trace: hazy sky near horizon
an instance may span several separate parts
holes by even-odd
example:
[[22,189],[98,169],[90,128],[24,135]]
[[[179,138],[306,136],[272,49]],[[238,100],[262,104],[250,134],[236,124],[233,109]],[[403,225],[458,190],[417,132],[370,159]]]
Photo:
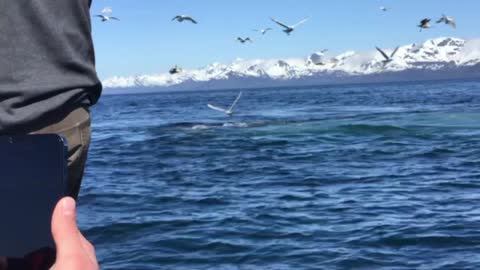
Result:
[[[103,24],[96,18],[92,18],[93,34],[96,52],[97,70],[102,80],[115,75],[120,76],[163,73],[176,64],[187,69],[199,68],[214,62],[228,63],[238,58],[250,59],[304,57],[311,53],[326,48],[332,56],[347,50],[370,51],[376,46],[390,48],[415,42],[422,42],[430,38],[449,36],[468,39],[480,37],[480,15],[480,1],[472,0],[278,0],[114,0],[93,0],[91,15],[99,14],[104,7],[108,6],[113,9],[113,16],[119,17],[121,21],[111,21]],[[456,30],[448,26],[433,23],[434,28],[420,32],[416,26],[422,18],[438,19],[444,13],[456,19],[458,26]],[[269,18],[273,17],[288,24],[294,24],[309,15],[310,19],[290,36],[285,35]],[[172,18],[179,14],[188,14],[198,19],[199,24],[171,22]],[[275,29],[263,37],[251,29],[273,27]],[[255,42],[251,44],[241,44],[235,41],[237,36],[253,38]],[[387,12],[380,11],[380,5],[392,9]]]

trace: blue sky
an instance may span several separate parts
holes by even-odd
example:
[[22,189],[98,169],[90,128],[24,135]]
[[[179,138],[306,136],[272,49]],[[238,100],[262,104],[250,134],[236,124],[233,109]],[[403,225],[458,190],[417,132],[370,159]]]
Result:
[[[116,75],[123,76],[130,75],[163,73],[176,64],[184,68],[199,68],[214,62],[228,63],[236,59],[303,57],[327,47],[333,55],[347,50],[366,51],[372,50],[376,45],[387,48],[414,42],[420,42],[433,37],[450,36],[462,38],[478,38],[480,29],[480,1],[474,0],[93,0],[91,14],[98,14],[106,6],[112,7],[114,16],[120,17],[121,22],[113,21],[104,24],[94,18],[92,22],[98,72],[101,80]],[[427,17],[437,19],[443,12],[457,19],[458,29],[454,29],[444,25],[434,25],[433,29],[421,32],[415,27],[422,18]],[[298,28],[289,38],[268,18],[273,17],[289,24],[293,24],[310,15],[310,20]],[[198,25],[176,23],[170,20],[177,14],[190,14],[199,21]],[[256,41],[252,44],[241,44],[234,41],[237,36],[249,36]],[[262,37],[251,29],[270,27],[276,29]],[[384,13],[379,10],[380,6],[390,7],[391,11]]]

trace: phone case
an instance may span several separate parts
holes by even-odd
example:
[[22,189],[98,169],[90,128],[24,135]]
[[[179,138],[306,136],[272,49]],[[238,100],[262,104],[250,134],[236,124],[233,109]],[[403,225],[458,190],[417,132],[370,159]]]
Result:
[[51,217],[56,204],[67,192],[67,157],[68,149],[66,139],[58,135],[48,134],[46,135],[4,136],[0,136],[0,257],[19,258],[26,258],[36,253],[40,250],[54,252],[54,244],[51,232]]

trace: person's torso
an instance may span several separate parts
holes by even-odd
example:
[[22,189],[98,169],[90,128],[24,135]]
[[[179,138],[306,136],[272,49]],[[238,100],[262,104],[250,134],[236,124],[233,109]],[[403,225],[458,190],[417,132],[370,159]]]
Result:
[[22,126],[44,122],[49,118],[58,117],[82,103],[88,102],[92,104],[96,102],[101,92],[101,86],[96,74],[95,68],[89,9],[91,0],[0,0],[0,131],[19,128],[24,130]]

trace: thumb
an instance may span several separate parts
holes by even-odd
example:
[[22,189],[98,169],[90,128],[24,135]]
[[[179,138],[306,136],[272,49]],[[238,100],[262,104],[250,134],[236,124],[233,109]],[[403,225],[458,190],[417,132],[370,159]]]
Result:
[[56,245],[57,253],[57,258],[67,258],[82,253],[80,233],[77,226],[76,219],[76,204],[73,198],[67,197],[60,200],[57,204],[54,210],[51,227],[52,227],[52,234]]

